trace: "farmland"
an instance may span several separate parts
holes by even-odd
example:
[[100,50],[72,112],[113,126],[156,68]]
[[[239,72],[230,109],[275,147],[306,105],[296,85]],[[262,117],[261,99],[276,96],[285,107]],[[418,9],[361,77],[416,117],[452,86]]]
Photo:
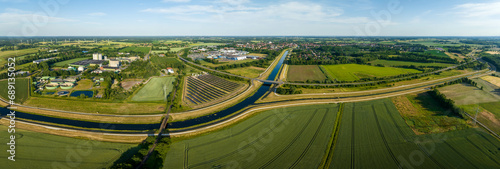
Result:
[[323,81],[327,79],[327,78],[323,72],[318,65],[289,65],[289,66],[286,79],[288,80],[286,81],[297,82],[314,81]]
[[182,64],[178,59],[170,57],[151,57],[151,62],[156,65],[158,69],[166,69],[168,67],[178,67]]
[[24,55],[33,53],[37,53],[40,49],[36,48],[33,48],[29,49],[16,50],[10,51],[0,51],[0,65],[2,65],[6,63],[7,62],[7,58],[16,57],[18,57]]
[[80,61],[90,59],[92,58],[74,58],[76,59],[72,59],[60,62],[54,63],[54,66],[63,67],[65,65]]
[[378,67],[365,65],[351,64],[343,64],[339,65],[320,65],[324,67],[331,77],[339,81],[354,81],[359,80],[362,78],[378,77],[393,76],[402,74],[413,73],[420,73],[420,71],[413,69],[394,68],[390,67]]
[[160,103],[115,103],[107,102],[87,101],[64,99],[49,98],[37,97],[32,97],[24,103],[29,106],[45,108],[61,110],[78,112],[93,113],[99,112],[101,114],[154,114],[163,113],[165,109],[165,105]]
[[142,88],[132,97],[132,101],[161,101],[165,99],[170,93],[173,89],[173,85],[171,84],[175,81],[175,77],[156,77],[154,78],[153,78]]
[[229,167],[242,168],[288,168],[292,167],[301,168],[318,168],[327,147],[330,136],[332,132],[338,108],[336,104],[329,104],[327,105],[321,105],[294,107],[271,110],[260,113],[229,128],[201,136],[182,140],[175,140],[166,156],[164,168],[207,168],[216,167],[225,168]]
[[192,76],[187,78],[187,86],[186,91],[188,92],[184,95],[184,99],[188,104],[192,104],[196,105],[199,104],[208,103],[231,94],[243,86],[241,84],[233,82],[220,78],[216,76],[205,74],[207,75],[202,75],[195,77]]
[[413,94],[405,96],[399,96],[391,99],[393,102],[401,114],[401,115],[405,121],[415,133],[420,134],[440,133],[453,130],[457,130],[469,128],[466,120],[462,118],[451,113],[451,111],[445,109],[432,97],[426,93],[419,94]]
[[446,95],[448,98],[453,100],[458,105],[463,105],[474,104],[491,102],[500,101],[500,96],[493,94],[489,92],[473,86],[464,84],[454,84],[456,85],[452,85],[444,87],[439,89],[441,93]]
[[500,87],[500,79],[499,77],[491,76],[483,76],[485,77],[481,77],[481,79],[485,80],[492,84],[497,85],[495,86]]
[[[16,155],[20,154],[20,158],[16,156],[16,162],[12,162],[7,159],[8,153],[2,153],[0,156],[0,163],[2,163],[2,168],[50,168],[55,166],[71,168],[107,168],[127,150],[136,146],[135,144],[130,144],[103,142],[88,140],[65,137],[41,133],[18,129],[15,130],[17,131],[16,138]],[[5,143],[9,142],[8,138],[11,134],[7,132],[7,127],[0,124],[0,140]],[[2,144],[0,147],[3,151],[9,149],[6,144]]]
[[244,60],[240,60],[236,61],[230,60],[232,61],[227,61],[219,62],[218,64],[214,64],[209,62],[203,61],[199,61],[203,64],[202,65],[210,67],[224,66],[225,65],[238,64],[250,62],[255,61],[255,60],[250,59],[246,59]]
[[[16,79],[15,82],[15,100],[14,98],[15,103],[22,103],[28,99],[29,97],[30,91],[29,86],[30,88],[29,80],[28,78],[25,78],[21,79]],[[7,80],[4,80],[0,81],[0,91],[0,96],[5,99],[8,99],[8,87],[7,89],[8,83],[7,85],[8,81]]]
[[146,54],[149,53],[150,49],[149,47],[127,47],[125,48],[120,50],[120,52],[133,52],[142,53]]
[[370,62],[373,65],[382,64],[380,65],[391,66],[412,66],[410,65],[419,66],[433,66],[448,67],[453,66],[453,64],[439,63],[428,63],[414,62],[402,61],[384,60],[377,60]]
[[249,67],[245,67],[230,69],[224,70],[232,74],[248,77],[253,78],[255,78],[260,77],[258,76],[266,70],[263,68],[255,67],[251,66]]
[[[500,159],[498,147],[500,146],[500,142],[488,134],[478,129],[469,129],[444,133],[417,136],[413,132],[405,123],[392,103],[388,99],[358,103],[347,103],[343,112],[341,125],[338,139],[336,143],[333,160],[329,168],[398,168],[398,166],[405,168],[495,168],[500,167]],[[416,158],[420,159],[418,161],[412,160]]]
[[444,51],[434,50],[428,50],[424,52],[427,53],[428,53],[435,56],[444,57],[449,57]]

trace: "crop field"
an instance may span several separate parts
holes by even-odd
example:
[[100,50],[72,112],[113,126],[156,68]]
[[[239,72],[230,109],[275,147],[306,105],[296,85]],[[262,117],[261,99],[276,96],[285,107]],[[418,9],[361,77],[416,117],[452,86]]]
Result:
[[[29,87],[30,89],[29,79],[27,78],[23,78],[21,79],[17,79],[16,78],[14,88],[15,86],[15,100],[14,98],[15,103],[22,103],[28,99],[29,97],[30,92]],[[6,80],[1,80],[0,83],[0,92],[0,96],[5,99],[8,100],[8,90],[7,85],[8,87],[8,81]]]
[[175,81],[175,77],[155,77],[157,78],[152,78],[149,82],[136,93],[132,98],[133,101],[161,101],[167,98],[167,97],[171,92],[173,89],[173,85],[171,84]]
[[496,168],[500,167],[500,159],[498,147],[500,147],[500,141],[479,129],[469,129],[444,133],[417,136],[405,123],[394,106],[389,99],[384,99],[375,101],[356,103],[347,103],[344,109],[338,139],[335,145],[333,160],[329,168],[396,168],[400,167],[405,168]]
[[323,72],[318,65],[289,65],[289,66],[286,79],[293,82],[295,81],[300,82],[304,82],[308,80],[312,80],[323,81],[327,79],[327,78]]
[[371,61],[372,65],[383,64],[381,65],[392,66],[409,66],[413,65],[418,66],[435,66],[448,67],[453,66],[453,64],[439,63],[425,63],[417,62],[401,61],[383,60],[374,60],[376,61]]
[[364,65],[352,64],[342,64],[338,65],[322,65],[332,78],[334,78],[339,81],[353,81],[358,80],[361,78],[379,77],[392,76],[403,74],[412,73],[421,73],[421,71],[413,69],[394,68],[390,67],[380,67]]
[[234,60],[228,61],[222,61],[217,64],[209,63],[211,62],[201,61],[202,65],[210,67],[214,67],[227,65],[238,64],[250,62],[256,61],[257,60],[249,59],[244,59],[246,60],[242,60],[232,61]]
[[496,118],[500,120],[500,102],[489,102],[491,103],[486,103],[478,104],[482,107],[495,115]]
[[125,48],[120,50],[120,52],[141,52],[146,54],[149,53],[150,49],[150,47],[127,47]]
[[462,105],[475,104],[482,103],[495,102],[500,101],[500,96],[470,85],[462,84],[456,84],[454,85],[446,86],[438,89],[443,94],[445,94],[448,98],[453,100],[458,105]]
[[495,86],[500,87],[500,79],[499,77],[491,76],[484,76],[480,78],[484,80],[485,80],[492,84],[497,85]]
[[[74,168],[107,168],[127,150],[136,146],[136,144],[130,144],[103,142],[88,140],[65,137],[29,131],[20,129],[16,129],[16,155],[16,161],[14,162],[7,160],[8,152],[0,154],[0,162],[3,168]],[[4,143],[0,145],[1,150],[7,150],[10,148],[5,143],[9,142],[9,138],[11,134],[7,132],[7,127],[0,124],[0,141]]]
[[232,69],[224,70],[226,71],[233,74],[243,76],[252,78],[256,78],[262,73],[266,70],[263,68],[255,67],[251,66],[249,67],[244,67]]
[[171,50],[169,51],[174,52],[178,52],[186,48],[182,47],[178,47],[180,48],[171,48]]
[[231,94],[231,93],[236,91],[243,86],[243,85],[223,79],[216,76],[205,74],[207,75],[202,75],[195,77],[192,76],[187,78],[187,92],[184,96],[184,100],[189,104],[193,104],[195,105],[210,102]]
[[199,42],[201,43],[195,43],[189,45],[191,46],[217,46],[226,45],[223,43],[205,43]]
[[177,67],[177,66],[182,64],[177,58],[167,57],[151,57],[151,62],[157,66],[157,68],[162,69],[166,69],[168,67]]
[[16,50],[8,51],[0,51],[0,65],[6,64],[7,62],[7,58],[16,57],[18,57],[24,55],[33,53],[37,53],[40,49],[36,48],[31,48],[29,49]]
[[332,133],[338,110],[337,104],[329,104],[327,105],[320,105],[293,107],[271,110],[262,112],[228,128],[205,135],[182,140],[174,140],[164,162],[165,168],[294,168],[318,168],[324,155],[329,142],[329,138]]
[[24,103],[29,106],[45,108],[61,110],[77,112],[94,113],[98,112],[101,114],[153,114],[164,113],[165,109],[165,103],[114,103],[108,102],[86,101],[78,100],[62,99],[39,97],[32,97]]
[[77,58],[64,61],[60,62],[54,63],[54,67],[55,66],[61,67],[67,64],[70,64],[75,62],[85,60],[90,59],[92,58],[89,57],[85,58]]

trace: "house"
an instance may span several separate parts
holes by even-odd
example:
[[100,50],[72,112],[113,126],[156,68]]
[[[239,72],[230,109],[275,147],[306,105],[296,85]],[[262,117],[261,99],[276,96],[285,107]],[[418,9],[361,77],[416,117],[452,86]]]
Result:
[[85,70],[84,66],[79,66],[78,71],[83,72]]
[[159,54],[159,57],[165,57],[165,54]]
[[39,59],[32,62],[38,64],[40,63],[48,60],[54,59],[56,58],[46,58],[44,59]]
[[168,73],[174,73],[174,70],[170,67],[167,68]]

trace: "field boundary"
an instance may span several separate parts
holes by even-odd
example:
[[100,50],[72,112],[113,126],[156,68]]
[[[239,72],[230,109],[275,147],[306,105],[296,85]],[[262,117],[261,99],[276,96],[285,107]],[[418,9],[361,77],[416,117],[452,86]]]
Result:
[[328,169],[333,159],[334,152],[340,129],[341,118],[342,118],[344,107],[344,103],[340,103],[339,106],[339,108],[334,125],[334,127],[332,135],[328,144],[327,150],[320,164],[319,169]]

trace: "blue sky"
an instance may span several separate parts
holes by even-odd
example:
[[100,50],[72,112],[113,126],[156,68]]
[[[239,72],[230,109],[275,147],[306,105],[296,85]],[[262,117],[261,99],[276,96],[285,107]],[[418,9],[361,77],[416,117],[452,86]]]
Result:
[[105,0],[0,0],[0,36],[186,36],[265,36],[269,35],[286,36],[500,36],[500,0],[471,1],[461,0],[448,1],[442,0],[388,0],[384,1],[366,0],[335,0],[295,1],[281,0],[275,1],[253,0]]

